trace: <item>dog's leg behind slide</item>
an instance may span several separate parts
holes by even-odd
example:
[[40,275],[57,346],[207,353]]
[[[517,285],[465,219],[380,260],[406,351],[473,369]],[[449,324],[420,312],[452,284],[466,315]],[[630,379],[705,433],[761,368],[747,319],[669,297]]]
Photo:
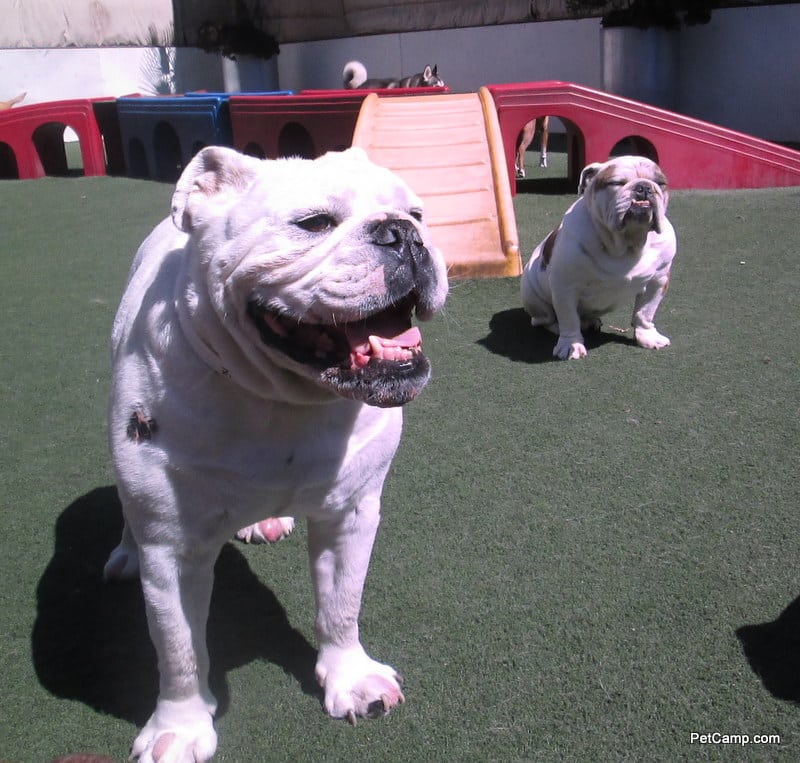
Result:
[[539,165],[542,169],[547,167],[547,154],[549,135],[549,116],[545,116],[536,121],[540,126],[541,131],[540,150],[540,158]]
[[362,501],[358,509],[343,516],[321,520],[309,519],[308,530],[310,563],[317,605],[316,629],[319,647],[316,669],[317,678],[324,691],[324,709],[332,716],[345,718],[354,725],[357,716],[378,717],[404,701],[400,677],[393,668],[373,660],[367,655],[360,642],[358,620],[365,578],[380,517],[379,497]]
[[526,152],[535,137],[536,120],[529,120],[523,127],[517,138],[517,145],[515,165],[516,176],[519,178],[525,178],[525,158]]

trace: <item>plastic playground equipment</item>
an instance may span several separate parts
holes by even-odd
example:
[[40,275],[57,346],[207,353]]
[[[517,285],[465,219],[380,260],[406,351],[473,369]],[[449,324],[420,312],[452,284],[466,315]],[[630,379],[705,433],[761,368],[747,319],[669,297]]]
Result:
[[78,137],[84,176],[105,175],[108,161],[109,169],[118,170],[122,168],[118,128],[114,115],[114,99],[77,99],[18,106],[0,112],[0,178],[13,179],[33,179],[51,175],[67,175],[69,170],[64,142],[64,131],[70,127]]
[[427,222],[434,240],[445,256],[450,275],[455,277],[514,276],[522,272],[516,224],[504,160],[503,143],[491,95],[484,87],[476,94],[431,95],[398,99],[371,95],[363,102],[352,144],[364,148],[375,162],[391,169],[406,180],[425,203]]
[[515,193],[514,156],[516,138],[525,123],[538,116],[557,116],[567,127],[568,175],[576,184],[581,170],[586,164],[606,160],[615,153],[631,153],[644,155],[658,162],[668,177],[672,188],[717,189],[752,188],[800,185],[800,152],[710,123],[571,83],[556,80],[488,86],[496,104],[510,178]]

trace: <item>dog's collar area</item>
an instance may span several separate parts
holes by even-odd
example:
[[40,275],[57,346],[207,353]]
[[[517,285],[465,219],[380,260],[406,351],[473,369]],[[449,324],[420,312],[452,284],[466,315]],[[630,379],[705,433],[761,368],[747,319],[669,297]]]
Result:
[[417,300],[413,292],[401,300],[382,310],[358,320],[339,323],[310,323],[271,309],[257,298],[250,300],[247,307],[248,314],[255,324],[265,344],[276,348],[297,362],[321,369],[336,368],[349,371],[357,371],[375,363],[387,363],[396,369],[413,364],[414,358],[422,352],[421,335],[418,328],[412,326],[411,319]]

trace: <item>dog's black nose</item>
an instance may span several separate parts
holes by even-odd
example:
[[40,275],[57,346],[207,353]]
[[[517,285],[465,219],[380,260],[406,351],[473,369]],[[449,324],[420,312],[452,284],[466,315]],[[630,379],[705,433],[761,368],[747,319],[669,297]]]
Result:
[[652,196],[652,187],[650,184],[643,182],[638,182],[633,189],[634,200],[638,201],[642,201],[646,200]]
[[401,254],[410,246],[419,246],[423,243],[418,231],[411,221],[398,219],[391,219],[376,223],[371,232],[373,242],[379,246],[390,248]]

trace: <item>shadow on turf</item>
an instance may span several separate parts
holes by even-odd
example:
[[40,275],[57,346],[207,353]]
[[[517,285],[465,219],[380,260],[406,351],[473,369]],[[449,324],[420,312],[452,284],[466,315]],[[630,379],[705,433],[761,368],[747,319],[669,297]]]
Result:
[[[530,324],[530,318],[521,307],[497,312],[491,319],[489,325],[489,334],[477,342],[493,353],[506,357],[514,361],[535,364],[555,361],[552,354],[556,339],[552,333],[541,327],[533,328]],[[631,336],[617,333],[591,331],[585,337],[587,351],[609,343],[619,343],[635,346],[635,342]]]
[[800,704],[800,597],[789,605],[775,621],[761,624],[740,627],[736,632],[743,649],[744,654],[755,674],[759,676],[765,688],[775,697],[782,700]]
[[[146,722],[155,705],[158,683],[155,654],[148,636],[142,595],[138,581],[110,584],[102,582],[102,568],[111,549],[117,544],[122,527],[121,510],[115,486],[97,488],[66,507],[56,522],[54,555],[37,585],[37,616],[32,635],[32,654],[37,675],[43,687],[56,696],[79,701],[103,713],[110,714],[141,726]],[[230,698],[225,673],[259,658],[276,664],[298,681],[304,693],[321,698],[314,676],[316,651],[299,631],[293,629],[275,595],[255,577],[243,555],[231,544],[225,545],[217,562],[208,631],[208,642],[211,659],[210,685],[219,703],[218,718],[225,712]]]
[[529,177],[523,179],[519,177],[516,181],[517,194],[563,195],[574,193],[577,182],[565,177],[560,177],[538,178]]

